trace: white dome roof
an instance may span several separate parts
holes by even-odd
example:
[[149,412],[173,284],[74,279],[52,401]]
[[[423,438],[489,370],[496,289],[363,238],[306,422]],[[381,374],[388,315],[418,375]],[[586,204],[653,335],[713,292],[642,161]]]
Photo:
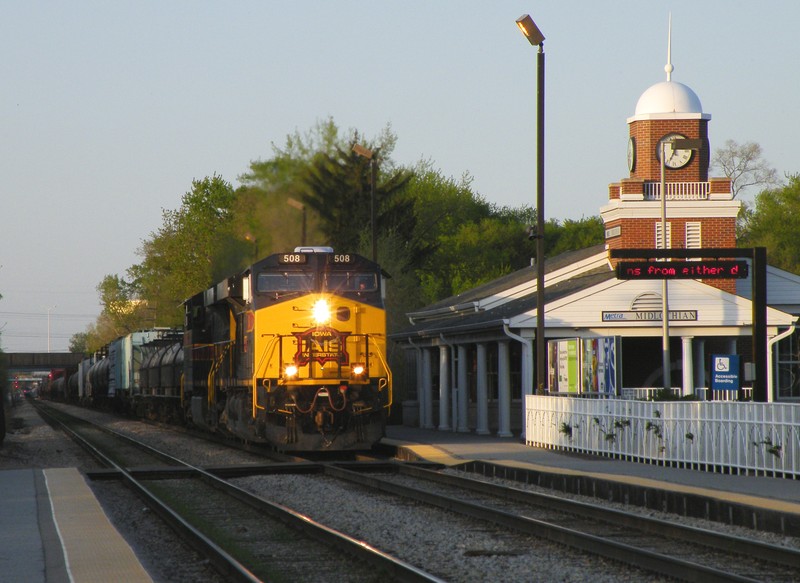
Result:
[[634,116],[653,114],[669,114],[673,113],[684,114],[702,114],[702,106],[698,96],[686,85],[671,81],[665,81],[656,84],[647,89],[638,100]]

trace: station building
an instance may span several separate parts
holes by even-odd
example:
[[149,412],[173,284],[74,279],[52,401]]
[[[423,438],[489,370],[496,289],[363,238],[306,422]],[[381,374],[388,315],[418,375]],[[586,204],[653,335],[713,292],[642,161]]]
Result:
[[[545,260],[545,306],[537,306],[536,271],[532,266],[408,314],[409,326],[391,337],[406,350],[408,367],[404,423],[425,428],[507,436],[518,435],[523,428],[523,404],[535,385],[535,342],[547,342],[547,394],[592,397],[633,394],[664,388],[663,305],[667,294],[669,319],[670,389],[703,399],[738,398],[746,393],[753,350],[752,264],[747,278],[727,279],[706,278],[669,280],[617,278],[612,250],[669,248],[674,249],[736,248],[736,220],[742,204],[734,198],[729,177],[709,177],[710,153],[709,120],[695,91],[671,79],[672,65],[667,62],[667,79],[648,88],[640,97],[630,118],[627,154],[629,175],[608,187],[608,200],[599,210],[605,226],[605,243]],[[800,400],[800,338],[796,326],[800,308],[800,276],[767,266],[767,401]],[[738,391],[714,392],[712,364],[715,355],[732,355],[739,360]],[[675,139],[694,141],[698,149],[672,148]],[[543,313],[545,338],[536,338],[536,325]],[[710,274],[713,268],[699,260],[696,272]]]

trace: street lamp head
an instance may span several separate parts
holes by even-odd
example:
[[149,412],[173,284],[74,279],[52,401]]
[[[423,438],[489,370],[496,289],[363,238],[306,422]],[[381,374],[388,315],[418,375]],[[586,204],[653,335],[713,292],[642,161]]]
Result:
[[305,205],[301,202],[293,198],[289,197],[286,202],[290,206],[297,209],[298,210],[304,211],[305,209]]
[[351,150],[358,155],[363,157],[369,160],[371,160],[373,156],[373,151],[364,147],[359,144],[354,144]]
[[545,37],[528,14],[525,14],[516,20],[517,25],[521,31],[532,45],[537,46],[541,46],[545,38]]
[[677,150],[702,150],[703,140],[701,139],[675,139],[672,143],[672,147]]

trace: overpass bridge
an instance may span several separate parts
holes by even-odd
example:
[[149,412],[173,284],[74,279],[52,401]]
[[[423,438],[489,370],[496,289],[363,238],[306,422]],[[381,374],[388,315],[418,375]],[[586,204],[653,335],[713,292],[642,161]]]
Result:
[[[6,434],[6,430],[11,420],[11,410],[17,389],[21,390],[29,383],[35,383],[52,370],[63,369],[67,371],[77,370],[78,363],[84,358],[84,354],[80,353],[8,353],[0,352],[0,371],[4,370],[9,381],[5,386],[0,382],[0,445],[2,445]],[[15,379],[22,384],[18,387],[14,386]]]
[[25,353],[0,353],[0,363],[5,366],[6,370],[10,373],[13,371],[22,373],[26,372],[41,371],[49,371],[55,369],[67,369],[76,368],[78,364],[85,356],[83,353],[59,353],[47,352],[43,353],[35,352],[27,352]]

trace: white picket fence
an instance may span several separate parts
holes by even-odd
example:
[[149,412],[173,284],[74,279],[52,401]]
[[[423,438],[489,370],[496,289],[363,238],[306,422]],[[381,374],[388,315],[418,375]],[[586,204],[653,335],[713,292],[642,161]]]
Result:
[[667,464],[674,466],[726,473],[766,475],[800,478],[800,405],[780,403],[673,401],[642,401],[622,399],[587,399],[563,397],[528,395],[526,399],[526,417],[525,438],[529,445],[546,448],[582,452],[648,463]]

